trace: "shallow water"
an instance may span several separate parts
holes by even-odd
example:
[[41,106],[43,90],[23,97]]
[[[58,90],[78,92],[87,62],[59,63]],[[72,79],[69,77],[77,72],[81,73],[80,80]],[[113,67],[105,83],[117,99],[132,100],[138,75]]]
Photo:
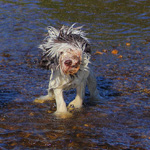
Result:
[[[2,0],[0,3],[0,94],[0,149],[81,149],[90,149],[115,150],[125,149],[150,150],[150,83],[149,79],[150,75],[150,4],[149,0],[134,0],[130,1],[116,0],[109,0],[105,1],[99,0],[90,1],[46,0],[38,0],[34,1],[30,0]],[[81,25],[85,25],[84,29],[89,33],[88,36],[91,40],[93,50],[92,61],[93,69],[97,77],[98,88],[102,96],[106,99],[106,103],[102,104],[100,102],[88,103],[89,95],[87,90],[84,105],[82,109],[74,113],[72,117],[67,119],[58,119],[52,114],[56,110],[55,101],[47,102],[43,104],[36,104],[32,102],[35,98],[45,94],[48,85],[49,75],[49,71],[43,69],[38,67],[38,61],[41,55],[41,51],[37,48],[46,34],[46,27],[50,25],[58,27],[64,24],[69,25],[77,21]],[[72,100],[75,95],[74,89],[64,94],[67,104]]]

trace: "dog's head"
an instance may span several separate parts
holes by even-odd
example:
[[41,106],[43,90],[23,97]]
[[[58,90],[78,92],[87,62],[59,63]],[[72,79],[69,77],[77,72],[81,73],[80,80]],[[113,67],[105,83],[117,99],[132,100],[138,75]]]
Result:
[[81,32],[81,27],[74,28],[74,24],[70,27],[63,26],[60,30],[58,30],[52,27],[48,27],[48,31],[49,35],[45,38],[44,43],[39,47],[43,50],[44,54],[41,61],[41,65],[49,69],[53,69],[54,70],[59,68],[61,72],[62,73],[68,75],[73,75],[77,73],[81,68],[85,68],[84,69],[88,67],[87,65],[88,65],[91,51],[89,42],[87,38],[86,39],[85,34],[82,30]]

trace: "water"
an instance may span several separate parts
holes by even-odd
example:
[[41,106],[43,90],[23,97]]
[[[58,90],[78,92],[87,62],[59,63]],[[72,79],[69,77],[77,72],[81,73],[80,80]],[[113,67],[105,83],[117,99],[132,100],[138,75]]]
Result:
[[[2,0],[0,3],[0,94],[0,149],[57,149],[104,149],[114,150],[127,149],[146,150],[150,149],[150,92],[150,25],[150,2],[147,0],[134,0],[130,1],[116,0],[110,0],[104,1],[100,0],[86,1],[85,0],[79,1],[56,0],[51,1],[47,0],[38,0],[34,1],[30,0]],[[49,77],[49,71],[43,69],[38,67],[38,61],[41,55],[41,51],[37,48],[43,39],[46,33],[46,27],[50,25],[57,27],[63,25],[70,25],[76,21],[79,25],[85,25],[85,29],[91,41],[93,51],[92,60],[93,69],[97,77],[98,87],[100,93],[106,100],[106,104],[95,103],[97,104],[88,104],[89,95],[87,90],[84,106],[79,112],[75,112],[72,118],[64,119],[58,119],[52,114],[56,110],[55,101],[38,104],[32,103],[35,98],[46,93]],[[74,91],[65,92],[65,99],[68,104],[75,95]]]

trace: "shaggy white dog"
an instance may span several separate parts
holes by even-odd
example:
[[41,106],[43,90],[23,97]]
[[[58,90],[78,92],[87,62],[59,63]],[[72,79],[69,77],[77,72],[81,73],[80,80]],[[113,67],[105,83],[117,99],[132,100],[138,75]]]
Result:
[[45,39],[43,44],[40,45],[40,47],[43,51],[43,56],[41,60],[41,66],[45,67],[51,70],[50,83],[49,81],[48,95],[44,96],[42,96],[34,101],[37,102],[43,102],[46,100],[50,100],[55,99],[56,101],[57,109],[56,113],[66,113],[67,109],[66,104],[63,97],[63,90],[67,90],[72,88],[76,88],[76,92],[77,92],[75,99],[68,105],[68,110],[74,108],[81,108],[82,106],[83,101],[85,93],[85,89],[86,83],[88,87],[90,92],[91,99],[95,99],[97,100],[101,99],[101,98],[97,89],[96,88],[96,79],[93,74],[92,70],[89,67],[91,52],[91,50],[90,45],[88,40],[85,36],[86,34],[80,29],[83,27],[74,27],[75,23],[71,27],[63,26],[60,30],[56,29],[53,27],[48,27],[48,35]]

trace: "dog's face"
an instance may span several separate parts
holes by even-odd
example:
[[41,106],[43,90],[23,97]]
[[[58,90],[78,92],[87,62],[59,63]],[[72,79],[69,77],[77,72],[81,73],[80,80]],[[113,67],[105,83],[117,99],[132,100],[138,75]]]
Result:
[[61,52],[60,55],[59,60],[60,68],[64,74],[69,75],[73,75],[77,73],[80,68],[81,63],[82,59],[82,50],[79,49],[74,47],[75,48],[69,48]]

